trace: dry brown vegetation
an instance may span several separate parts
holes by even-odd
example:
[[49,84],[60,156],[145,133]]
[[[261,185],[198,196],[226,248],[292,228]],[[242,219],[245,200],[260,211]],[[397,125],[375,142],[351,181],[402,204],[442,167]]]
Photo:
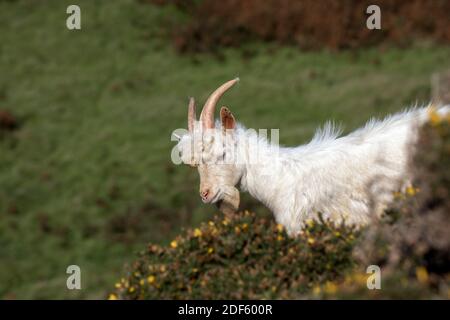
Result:
[[366,8],[374,2],[367,0],[348,0],[344,1],[324,0],[268,0],[264,1],[252,0],[224,0],[220,1],[210,0],[197,1],[193,0],[182,1],[178,0],[140,0],[159,5],[173,4],[188,17],[183,24],[178,20],[167,20],[166,27],[170,30],[175,48],[181,52],[217,51],[221,47],[237,47],[254,40],[268,41],[311,49],[325,47],[335,49],[363,47],[381,43],[388,43],[400,46],[408,45],[413,39],[424,38],[446,44],[450,44],[450,20],[447,15],[450,10],[450,2],[445,0],[422,1],[418,0],[405,1],[401,0],[380,0],[375,3],[381,8],[382,18],[382,29],[373,31],[366,28]]

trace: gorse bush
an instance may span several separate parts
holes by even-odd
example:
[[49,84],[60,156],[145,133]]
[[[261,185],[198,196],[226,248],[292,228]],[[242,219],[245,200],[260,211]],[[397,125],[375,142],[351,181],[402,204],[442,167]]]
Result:
[[[282,227],[274,222],[272,218],[263,218],[247,211],[228,217],[219,216],[195,229],[189,229],[165,247],[150,245],[128,269],[127,275],[116,284],[116,289],[108,297],[112,299],[289,299],[314,297],[341,298],[450,298],[450,201],[449,197],[450,177],[450,117],[444,118],[433,111],[430,115],[430,121],[421,128],[416,150],[411,159],[410,168],[414,173],[414,186],[407,188],[405,192],[396,194],[397,200],[381,221],[375,221],[368,227],[358,231],[344,226],[335,226],[326,221],[319,223],[309,221],[306,227],[297,238],[288,238]],[[368,290],[366,268],[370,265],[378,265],[382,271],[382,290]]]
[[366,266],[372,264],[380,266],[382,273],[382,290],[368,290],[364,281],[346,281],[339,286],[335,297],[356,298],[408,298],[412,299],[423,298],[439,298],[450,299],[450,170],[450,116],[439,115],[434,109],[430,111],[430,120],[420,130],[417,143],[409,165],[414,177],[413,186],[407,188],[405,193],[396,194],[397,200],[387,212],[384,221],[375,224],[365,230],[354,250],[354,255],[359,265]]
[[[406,195],[397,194],[398,200],[391,209],[386,212],[391,223],[380,224],[365,234],[368,241],[363,242],[366,248],[365,252],[366,260],[382,263],[383,261],[392,269],[398,267],[399,265],[413,267],[418,263],[426,267],[429,271],[442,274],[450,273],[450,170],[450,118],[443,118],[433,111],[430,115],[430,121],[421,128],[417,145],[417,150],[411,158],[410,170],[414,172],[414,186],[406,189]],[[389,254],[380,256],[376,251],[371,251],[369,247],[376,248],[376,241],[372,241],[374,236],[389,246]]]
[[[426,284],[439,289],[443,295],[449,297],[450,263],[450,156],[450,116],[444,117],[432,110],[430,114],[430,121],[421,128],[415,152],[411,158],[410,167],[414,174],[414,186],[407,189],[405,195],[401,194],[397,195],[398,200],[387,213],[388,223],[380,223],[366,231],[359,246],[355,251],[361,262],[380,265],[383,269],[386,276],[394,278],[401,278],[403,283],[411,283],[411,278],[419,282],[422,286]],[[423,288],[422,293],[427,291]]]
[[356,238],[353,230],[333,226],[325,222],[320,224],[311,221],[300,238],[288,238],[281,225],[274,224],[273,219],[258,218],[254,213],[246,211],[231,217],[222,218],[218,216],[194,230],[187,230],[184,235],[173,240],[167,248],[151,244],[146,251],[140,253],[140,257],[132,266],[127,277],[116,284],[117,290],[109,297],[131,299],[240,299],[292,298],[297,294],[308,291],[315,284],[335,280],[352,267],[353,259],[351,254]]

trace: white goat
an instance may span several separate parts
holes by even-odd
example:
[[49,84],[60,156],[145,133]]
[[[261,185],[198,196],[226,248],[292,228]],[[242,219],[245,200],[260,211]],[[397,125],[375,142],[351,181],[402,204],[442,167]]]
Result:
[[[339,137],[340,132],[329,124],[317,132],[310,143],[293,148],[281,147],[270,143],[264,138],[246,130],[242,125],[236,123],[234,117],[226,107],[220,109],[220,121],[214,123],[214,114],[215,106],[221,96],[239,80],[235,79],[224,84],[211,94],[202,110],[199,121],[195,121],[195,104],[192,97],[189,104],[188,121],[189,133],[181,137],[178,146],[183,163],[198,167],[200,178],[200,194],[204,203],[217,203],[223,211],[237,210],[239,202],[239,193],[235,187],[239,184],[241,190],[247,191],[271,210],[277,222],[283,225],[291,236],[300,231],[307,219],[317,219],[320,212],[327,219],[352,225],[363,225],[369,222],[372,214],[379,217],[393,198],[393,193],[406,187],[410,183],[407,168],[408,159],[416,138],[417,126],[424,122],[427,117],[428,108],[412,109],[389,117],[381,121],[371,120],[363,127],[344,137]],[[439,110],[440,112],[449,111],[447,107]],[[258,153],[256,161],[250,159]]]

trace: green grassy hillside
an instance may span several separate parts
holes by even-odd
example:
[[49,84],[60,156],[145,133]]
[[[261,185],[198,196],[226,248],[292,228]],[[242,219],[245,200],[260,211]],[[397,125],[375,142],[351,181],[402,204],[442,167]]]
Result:
[[[18,121],[18,129],[0,134],[0,298],[102,298],[124,266],[147,241],[165,244],[185,226],[197,225],[216,212],[213,207],[202,205],[197,195],[198,184],[196,170],[172,165],[169,154],[174,145],[169,139],[173,129],[186,126],[187,97],[192,95],[201,101],[219,84],[238,75],[242,81],[223,100],[242,123],[255,128],[280,128],[281,144],[294,144],[306,141],[317,126],[330,119],[344,123],[347,131],[361,125],[371,116],[382,116],[416,102],[426,102],[430,95],[429,80],[433,72],[450,67],[450,48],[419,44],[407,49],[370,49],[348,52],[301,52],[296,49],[255,44],[246,49],[255,53],[251,59],[237,50],[225,50],[223,60],[208,55],[180,56],[174,52],[159,23],[173,9],[142,5],[133,0],[109,2],[77,1],[82,10],[82,31],[68,31],[65,25],[67,1],[0,1],[0,109],[9,111]],[[82,291],[66,290],[66,266],[76,264],[82,268]],[[266,212],[246,197],[243,205],[262,214]]]

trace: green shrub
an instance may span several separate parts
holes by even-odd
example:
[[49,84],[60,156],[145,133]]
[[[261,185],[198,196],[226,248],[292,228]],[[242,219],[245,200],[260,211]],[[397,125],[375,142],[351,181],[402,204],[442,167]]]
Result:
[[340,297],[421,298],[450,298],[450,154],[450,117],[441,117],[434,110],[430,114],[430,121],[421,128],[417,145],[410,162],[410,169],[414,175],[413,187],[408,188],[405,193],[397,195],[398,200],[387,213],[385,222],[377,224],[366,230],[363,235],[359,244],[355,249],[355,255],[360,265],[376,264],[382,268],[384,286],[381,291],[368,291],[365,284],[355,285],[351,291],[344,284]]
[[194,230],[189,230],[171,242],[170,246],[164,247],[150,245],[146,251],[140,253],[140,257],[131,267],[126,277],[116,284],[116,291],[109,297],[127,299],[232,299],[294,298],[297,294],[307,291],[316,284],[335,280],[352,267],[353,259],[351,254],[355,241],[354,230],[341,227],[334,227],[327,223],[319,224],[311,222],[300,237],[294,239],[288,238],[281,225],[274,224],[273,219],[265,219],[247,211],[228,218],[217,217]]

